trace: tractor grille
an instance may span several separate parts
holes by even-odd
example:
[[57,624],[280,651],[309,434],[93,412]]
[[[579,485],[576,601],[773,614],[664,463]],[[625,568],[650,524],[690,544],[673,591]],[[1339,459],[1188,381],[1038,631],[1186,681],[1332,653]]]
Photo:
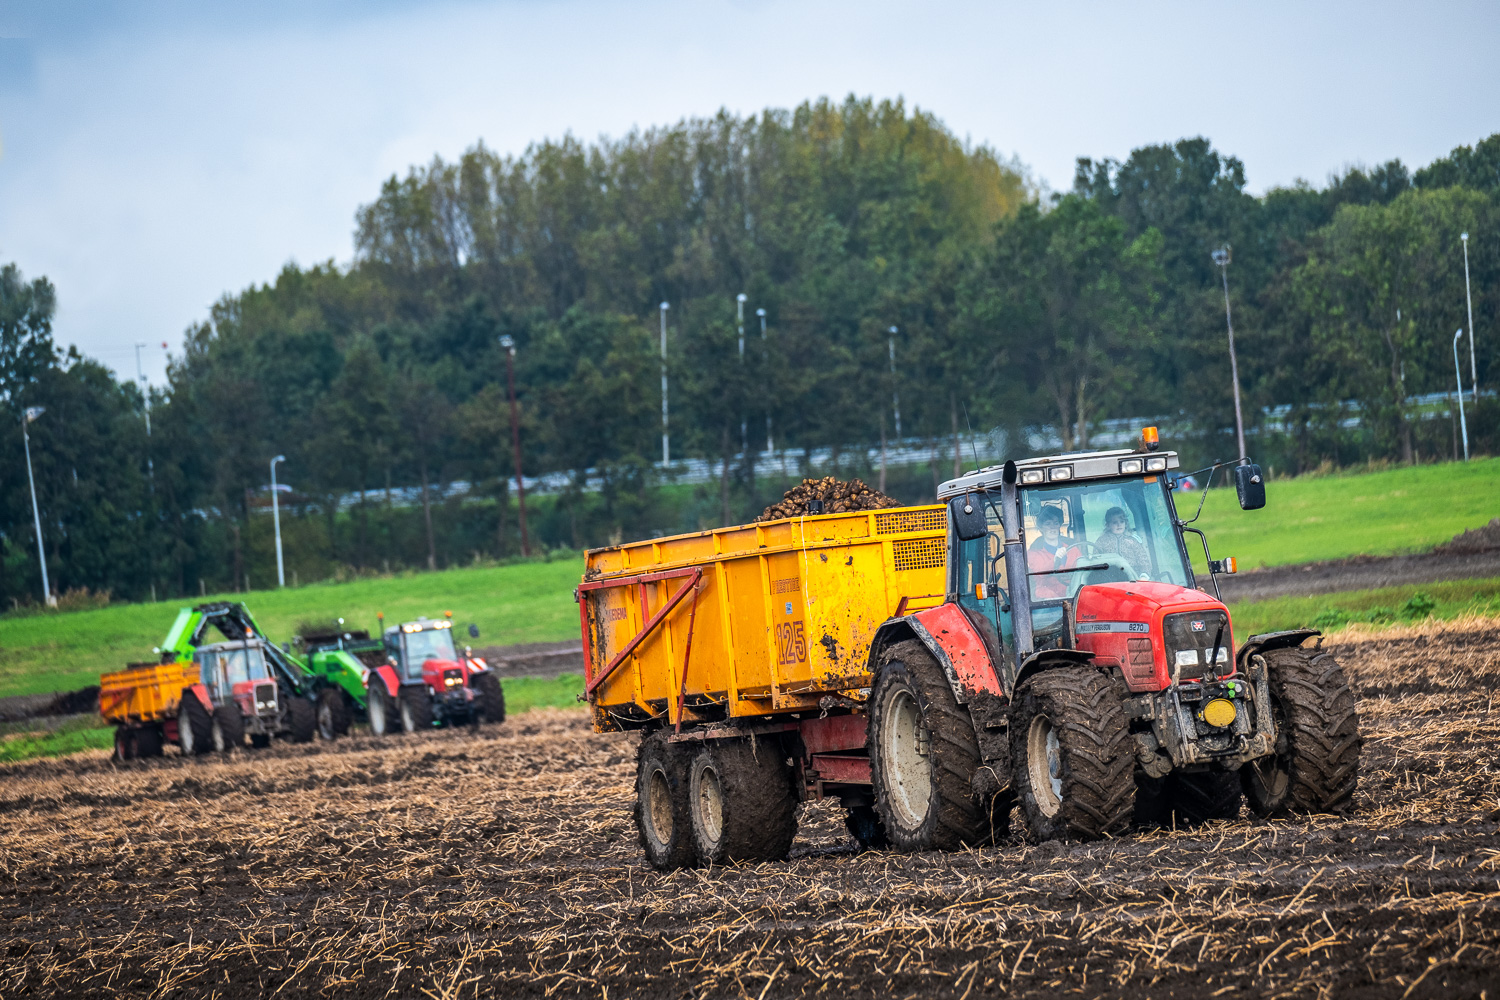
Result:
[[1207,671],[1207,662],[1212,653],[1216,637],[1222,625],[1223,631],[1219,656],[1220,669],[1224,671],[1230,661],[1230,634],[1227,615],[1219,610],[1168,615],[1164,620],[1164,629],[1169,675],[1177,670],[1181,653],[1180,677],[1185,680],[1200,680]]
[[461,688],[463,685],[463,675],[461,670],[456,668],[444,670],[443,679],[445,689]]
[[255,685],[254,692],[256,715],[275,711],[277,707],[276,686],[268,683]]

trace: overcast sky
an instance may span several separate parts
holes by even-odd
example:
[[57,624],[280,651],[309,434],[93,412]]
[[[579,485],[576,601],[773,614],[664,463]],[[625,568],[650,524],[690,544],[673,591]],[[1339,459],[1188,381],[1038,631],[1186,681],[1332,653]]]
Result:
[[286,0],[129,3],[112,0],[0,0],[0,258],[58,287],[57,337],[133,377],[133,343],[147,341],[147,374],[162,380],[165,340],[177,353],[183,330],[223,294],[273,279],[285,262],[349,261],[355,208],[373,198],[382,180],[436,154],[450,159],[479,139],[502,153],[570,131],[586,140],[727,108],[745,114],[822,95],[897,97],[935,113],[960,135],[1019,158],[1054,189],[1068,187],[1077,155],[1124,157],[1136,146],[1201,134],[1243,160],[1254,192],[1396,157],[1414,166],[1500,130],[1500,5],[1489,3],[948,4],[775,2],[416,2],[412,0]]

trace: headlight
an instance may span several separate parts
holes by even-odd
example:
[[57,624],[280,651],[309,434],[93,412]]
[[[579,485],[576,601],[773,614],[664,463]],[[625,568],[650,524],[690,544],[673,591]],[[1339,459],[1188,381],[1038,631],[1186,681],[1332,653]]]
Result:
[[1119,472],[1123,475],[1127,475],[1138,474],[1142,472],[1144,467],[1141,459],[1122,459],[1119,464]]
[[1073,471],[1071,466],[1057,466],[1048,470],[1049,478],[1052,481],[1062,481],[1072,479]]
[[1147,459],[1145,465],[1146,472],[1165,472],[1167,468],[1167,461],[1166,457],[1153,457]]
[[1197,649],[1187,649],[1183,650],[1178,650],[1175,655],[1175,665],[1179,667],[1192,666],[1197,666],[1200,662],[1199,655]]
[[1039,469],[1024,470],[1020,481],[1024,484],[1033,484],[1042,483],[1045,477],[1043,471]]

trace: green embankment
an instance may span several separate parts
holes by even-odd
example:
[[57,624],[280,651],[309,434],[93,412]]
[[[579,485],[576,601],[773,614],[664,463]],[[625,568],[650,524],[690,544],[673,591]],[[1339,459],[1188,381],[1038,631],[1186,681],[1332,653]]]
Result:
[[1451,620],[1465,615],[1500,616],[1500,578],[1450,581],[1335,593],[1304,597],[1286,597],[1229,605],[1237,637],[1306,626],[1332,632],[1351,624],[1367,623],[1375,625],[1419,622],[1430,617],[1439,620]]
[[0,618],[0,696],[73,689],[98,682],[100,673],[122,668],[127,662],[153,660],[152,650],[165,636],[179,608],[213,599],[244,600],[273,639],[287,642],[301,622],[331,621],[342,615],[348,626],[376,631],[378,612],[384,612],[386,624],[452,611],[456,625],[477,624],[482,636],[472,641],[461,630],[457,638],[480,646],[564,640],[577,635],[577,611],[570,594],[581,578],[582,563],[570,560],[411,574],[352,581],[149,604],[118,605],[90,611]]

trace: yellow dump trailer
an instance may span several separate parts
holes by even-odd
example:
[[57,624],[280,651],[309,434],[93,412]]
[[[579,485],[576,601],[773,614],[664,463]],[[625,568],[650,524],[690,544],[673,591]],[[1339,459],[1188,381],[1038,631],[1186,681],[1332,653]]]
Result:
[[829,699],[860,700],[869,684],[868,653],[875,632],[888,618],[942,602],[944,590],[945,510],[941,505],[804,517],[722,529],[588,551],[585,579],[579,590],[589,698],[597,730],[619,730],[660,719],[677,729],[736,718],[821,710]]
[[115,755],[119,760],[160,755],[163,744],[176,739],[177,718],[183,693],[199,682],[199,671],[195,663],[190,660],[168,663],[131,663],[126,669],[102,675],[100,689],[100,711],[105,720],[116,725]]

